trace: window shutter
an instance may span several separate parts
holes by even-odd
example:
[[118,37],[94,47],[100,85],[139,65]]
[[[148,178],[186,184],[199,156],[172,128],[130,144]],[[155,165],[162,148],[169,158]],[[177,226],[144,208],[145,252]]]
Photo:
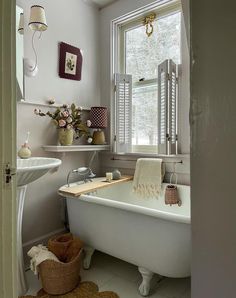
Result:
[[177,154],[177,106],[178,84],[178,73],[176,64],[171,60],[166,60],[158,66],[158,154]]
[[115,137],[115,151],[120,153],[121,152],[131,152],[132,134],[132,79],[132,75],[120,74],[115,74],[115,86],[116,96],[115,95],[116,106]]
[[177,106],[178,86],[178,68],[176,64],[171,60],[169,60],[169,140],[168,147],[169,145],[168,152],[170,154],[177,154]]
[[158,153],[161,154],[167,154],[167,142],[168,116],[167,118],[168,112],[168,78],[167,80],[168,74],[168,60],[166,60],[158,66]]

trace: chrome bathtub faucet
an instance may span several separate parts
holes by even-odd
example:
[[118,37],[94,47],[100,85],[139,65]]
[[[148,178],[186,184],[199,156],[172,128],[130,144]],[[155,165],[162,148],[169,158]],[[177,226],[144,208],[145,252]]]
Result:
[[92,182],[92,178],[96,177],[96,174],[93,173],[91,169],[92,168],[83,167],[81,167],[77,169],[70,170],[67,176],[67,187],[70,187],[69,181],[71,174],[77,173],[78,175],[83,177],[83,179],[84,183],[91,182]]

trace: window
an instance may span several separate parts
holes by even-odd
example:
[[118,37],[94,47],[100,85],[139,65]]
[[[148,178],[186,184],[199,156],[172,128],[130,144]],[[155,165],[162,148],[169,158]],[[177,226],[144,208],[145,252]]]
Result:
[[115,128],[116,151],[130,153],[148,153],[171,154],[176,153],[177,143],[177,122],[178,66],[181,62],[181,13],[179,7],[171,8],[156,12],[157,17],[153,23],[153,34],[148,38],[145,27],[142,23],[143,19],[139,18],[133,21],[128,20],[124,23],[119,25],[117,37],[118,43],[119,53],[116,57],[116,61],[118,73],[115,80],[116,88],[116,123]]

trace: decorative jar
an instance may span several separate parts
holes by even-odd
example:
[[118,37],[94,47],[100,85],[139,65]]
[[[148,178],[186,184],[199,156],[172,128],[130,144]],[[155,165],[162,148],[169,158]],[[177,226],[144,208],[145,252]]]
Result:
[[58,132],[58,138],[60,145],[65,146],[69,146],[73,144],[74,132],[74,130],[73,129],[61,128],[60,128]]

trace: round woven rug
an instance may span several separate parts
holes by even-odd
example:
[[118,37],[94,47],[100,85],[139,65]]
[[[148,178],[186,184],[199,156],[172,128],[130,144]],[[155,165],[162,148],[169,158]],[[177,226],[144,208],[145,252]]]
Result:
[[72,291],[66,294],[62,295],[52,295],[45,293],[43,289],[42,289],[38,292],[37,296],[33,296],[27,295],[29,296],[22,296],[18,298],[38,298],[36,297],[45,298],[56,298],[54,297],[61,298],[119,298],[119,297],[116,293],[109,291],[99,292],[99,288],[98,287],[95,283],[91,282],[82,282],[81,284]]

